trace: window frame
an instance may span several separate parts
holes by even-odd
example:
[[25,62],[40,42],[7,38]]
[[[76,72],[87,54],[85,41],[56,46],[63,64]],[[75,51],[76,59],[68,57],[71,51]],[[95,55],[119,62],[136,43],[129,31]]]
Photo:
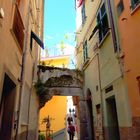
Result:
[[25,34],[24,33],[24,28],[25,30],[24,26],[21,16],[19,9],[17,4],[15,4],[14,14],[13,18],[12,29],[11,29],[13,34],[16,41],[19,46],[20,49],[23,50],[24,44],[24,38]]
[[118,16],[120,16],[124,10],[124,1],[122,0],[120,0],[118,4],[117,5],[117,12]]
[[86,40],[83,45],[83,53],[84,63],[88,58],[88,47],[87,40]]
[[136,9],[139,4],[140,6],[140,0],[136,0],[138,1],[136,3],[135,0],[130,0],[131,6],[130,7],[132,11]]
[[85,3],[86,2],[83,2],[81,13],[82,13],[82,26],[85,22],[86,18],[86,16]]
[[[109,22],[107,12],[105,5],[105,3],[103,3],[97,14],[97,24],[99,32],[99,42],[100,44],[108,32],[109,30]],[[108,24],[105,26],[104,28],[104,24]],[[104,12],[102,11],[104,8]],[[104,19],[104,23],[103,21]]]

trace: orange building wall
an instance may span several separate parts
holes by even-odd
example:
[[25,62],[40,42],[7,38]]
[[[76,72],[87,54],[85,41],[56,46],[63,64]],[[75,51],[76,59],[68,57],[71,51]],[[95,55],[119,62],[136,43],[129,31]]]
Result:
[[[48,116],[48,114],[51,119],[52,117],[51,126],[51,131],[52,129],[54,134],[56,132],[60,130],[61,130],[66,127],[65,122],[66,113],[67,109],[67,97],[65,96],[53,96],[53,98],[45,104],[45,106],[40,110],[39,127],[40,130],[46,130],[45,126],[46,125],[41,123],[43,119],[44,118]],[[67,67],[69,63],[69,56],[67,55],[61,55],[63,56],[58,56],[42,58],[41,61],[41,62],[45,62],[45,65],[53,66],[58,67],[63,67],[63,63],[64,64],[66,68]]]
[[[128,91],[130,103],[132,111],[132,116],[140,116],[140,94],[138,84],[137,77],[140,76],[140,35],[140,4],[139,6],[136,10],[132,12],[130,8],[130,1],[128,0],[123,0],[124,2],[124,10],[120,16],[118,21],[119,27],[120,37],[121,47],[124,53],[124,59],[123,57],[124,63],[124,73],[126,82],[128,86]],[[115,4],[117,8],[117,5],[120,0],[115,0]]]
[[46,130],[45,125],[46,124],[42,124],[42,122],[43,118],[48,116],[48,114],[51,119],[52,117],[51,126],[51,130],[53,130],[53,132],[59,131],[60,130],[64,128],[65,126],[65,121],[66,113],[67,107],[66,109],[67,98],[64,96],[53,96],[53,98],[45,104],[45,105],[40,111],[40,117],[39,121],[40,119],[39,125],[40,123],[40,128],[38,129],[42,130]]

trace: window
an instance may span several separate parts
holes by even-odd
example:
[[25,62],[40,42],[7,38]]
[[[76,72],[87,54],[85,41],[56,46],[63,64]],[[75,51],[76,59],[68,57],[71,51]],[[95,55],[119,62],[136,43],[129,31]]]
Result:
[[82,10],[82,24],[86,23],[85,22],[86,17],[85,8],[85,3],[83,1]]
[[89,38],[89,42],[91,39],[98,29],[98,25],[96,25],[93,30]]
[[139,76],[136,78],[138,83],[139,92],[140,94],[140,76]]
[[117,10],[118,16],[120,16],[124,9],[124,5],[123,0],[120,0],[120,1],[117,6]]
[[12,29],[16,38],[17,41],[22,51],[23,47],[24,35],[24,30],[23,32],[24,28],[24,27],[20,13],[17,4],[15,7],[15,11],[14,16],[13,25]]
[[131,0],[131,8],[132,10],[136,8],[135,7],[139,4],[140,4],[140,0]]
[[108,31],[109,30],[108,19],[106,11],[105,4],[103,4],[98,13],[97,17],[97,21],[99,32],[99,41],[100,43]]
[[84,58],[84,62],[87,60],[88,56],[87,41],[88,40],[86,40],[83,46],[83,52]]
[[16,0],[18,6],[20,4],[20,0]]

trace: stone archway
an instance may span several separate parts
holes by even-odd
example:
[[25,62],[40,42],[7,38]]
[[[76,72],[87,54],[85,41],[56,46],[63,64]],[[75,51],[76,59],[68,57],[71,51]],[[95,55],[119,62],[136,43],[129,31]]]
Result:
[[[83,97],[83,75],[81,71],[73,69],[60,68],[56,67],[52,67],[39,65],[38,68],[38,80],[35,86],[37,94],[39,97],[39,107],[42,108],[45,104],[47,102],[54,96],[56,95],[63,96],[75,96],[80,98],[81,100]],[[83,137],[84,131],[85,133],[85,128],[81,128],[79,134],[84,138],[80,140],[83,140],[87,138],[85,137]],[[80,121],[80,128],[81,126],[83,117],[80,116],[84,114],[80,114],[79,116],[78,114]],[[81,103],[82,102],[78,103],[81,107]],[[86,114],[85,115],[86,117]]]
[[38,81],[35,85],[36,90],[40,100],[40,108],[44,106],[46,102],[50,100],[54,95],[67,96],[83,96],[83,88],[83,75],[81,71],[73,69],[62,68],[54,67],[39,65],[38,68]]

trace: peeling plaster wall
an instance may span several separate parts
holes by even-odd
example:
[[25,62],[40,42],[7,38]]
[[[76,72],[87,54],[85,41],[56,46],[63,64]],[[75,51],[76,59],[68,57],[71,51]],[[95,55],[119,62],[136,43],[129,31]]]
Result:
[[[72,76],[72,77],[77,79],[81,81],[82,82],[83,82],[83,78],[80,73],[80,70],[79,72],[75,70],[67,69],[52,67],[46,67],[45,69],[45,65],[44,68],[44,70],[40,72],[40,78],[43,83],[47,81],[50,77],[59,77],[65,75],[67,75]],[[43,67],[43,66],[39,66],[40,68]],[[51,69],[46,69],[48,68],[49,68]]]
[[35,89],[32,90],[31,98],[30,107],[29,118],[29,122],[28,126],[29,124],[28,129],[28,140],[37,140],[38,138],[38,129],[39,115],[39,101],[38,97],[35,92]]
[[82,94],[83,81],[83,77],[80,71],[76,70],[69,70],[71,69],[58,68],[54,67],[42,66],[40,64],[38,73],[39,79],[38,83],[36,85],[36,89],[38,94],[40,98],[40,107],[43,107],[48,100],[50,100],[53,95],[70,96],[81,96]]

